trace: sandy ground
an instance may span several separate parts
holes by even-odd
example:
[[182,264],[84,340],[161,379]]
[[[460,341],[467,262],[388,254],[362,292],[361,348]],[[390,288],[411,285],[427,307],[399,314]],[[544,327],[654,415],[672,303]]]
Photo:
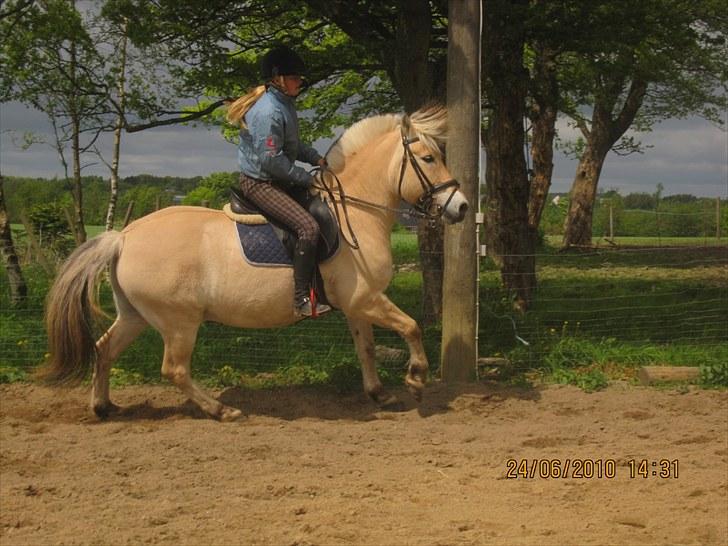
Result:
[[[617,385],[590,395],[568,386],[521,390],[493,385],[450,387],[433,383],[419,408],[402,392],[405,405],[402,412],[382,412],[360,395],[301,389],[265,391],[227,390],[216,394],[228,404],[245,409],[246,419],[225,424],[205,419],[174,387],[138,386],[111,391],[115,401],[125,407],[121,414],[103,423],[88,415],[86,390],[60,390],[18,384],[0,386],[0,542],[3,546],[43,544],[266,544],[277,545],[340,544],[561,544],[728,544],[728,392],[696,390],[684,392]],[[677,460],[677,477],[660,477],[652,462]],[[648,477],[630,477],[629,460],[648,461]],[[535,476],[508,478],[509,471],[530,473],[536,459]],[[558,466],[569,475],[553,479]]]

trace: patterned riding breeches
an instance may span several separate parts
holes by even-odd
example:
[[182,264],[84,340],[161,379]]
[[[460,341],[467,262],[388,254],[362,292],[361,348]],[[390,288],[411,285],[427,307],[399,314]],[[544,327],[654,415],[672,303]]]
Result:
[[315,219],[292,197],[282,189],[270,181],[253,179],[241,173],[240,180],[240,187],[243,195],[260,209],[265,215],[286,226],[297,234],[299,241],[307,241],[314,245],[318,242],[319,234],[319,226]]

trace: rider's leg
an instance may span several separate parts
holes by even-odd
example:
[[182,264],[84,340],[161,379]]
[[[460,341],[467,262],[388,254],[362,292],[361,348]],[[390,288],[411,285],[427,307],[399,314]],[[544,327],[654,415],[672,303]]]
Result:
[[[315,267],[315,254],[320,232],[318,224],[314,218],[294,199],[279,187],[271,182],[252,179],[241,175],[240,187],[244,195],[266,215],[285,225],[297,234],[297,243],[293,258],[294,276],[294,302],[295,312],[301,316],[311,316],[313,312],[309,296],[310,287]],[[316,303],[316,314],[321,314],[331,310],[329,306]]]

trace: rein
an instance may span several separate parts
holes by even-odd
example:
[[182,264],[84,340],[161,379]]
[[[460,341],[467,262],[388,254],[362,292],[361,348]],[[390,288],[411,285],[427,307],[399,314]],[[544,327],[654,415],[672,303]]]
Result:
[[[355,197],[346,195],[340,180],[333,171],[328,171],[334,179],[336,188],[327,184],[324,175],[324,169],[320,168],[314,169],[314,177],[320,184],[312,187],[326,192],[334,206],[334,211],[337,221],[342,228],[342,236],[347,245],[354,249],[359,249],[358,241],[349,220],[347,201],[372,208],[427,220],[433,225],[440,220],[445,210],[459,188],[459,181],[452,179],[436,185],[432,183],[417,162],[416,158],[410,147],[412,143],[419,141],[419,137],[408,138],[402,128],[402,140],[404,151],[398,183],[398,191],[400,200],[404,200],[402,196],[402,187],[408,159],[416,174],[424,191],[415,204],[408,208],[392,208]],[[435,214],[430,212],[435,195],[449,188],[454,188],[443,207],[438,205]],[[351,239],[349,242],[344,233],[339,210],[339,202],[342,210]],[[339,194],[338,200],[334,194]]]

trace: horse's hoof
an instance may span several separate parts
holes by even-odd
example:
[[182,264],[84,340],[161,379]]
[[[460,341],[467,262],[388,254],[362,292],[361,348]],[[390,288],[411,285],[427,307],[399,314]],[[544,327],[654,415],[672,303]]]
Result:
[[422,401],[424,388],[424,383],[417,379],[407,376],[405,382],[410,393],[413,397],[418,403]]
[[229,422],[237,420],[242,417],[242,411],[238,409],[225,406],[219,411],[218,417],[221,422]]
[[92,407],[94,413],[98,418],[102,420],[107,419],[111,415],[118,413],[120,409],[119,406],[109,402],[105,404],[97,404]]
[[397,396],[390,393],[382,389],[382,390],[370,394],[370,396],[375,403],[382,409],[393,409],[400,405],[400,401]]

